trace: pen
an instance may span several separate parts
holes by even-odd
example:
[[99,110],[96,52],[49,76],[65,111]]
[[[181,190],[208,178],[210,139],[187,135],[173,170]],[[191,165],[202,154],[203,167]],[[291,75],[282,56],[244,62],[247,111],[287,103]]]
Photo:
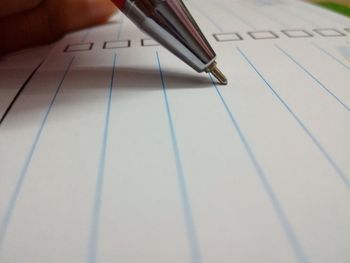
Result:
[[198,72],[204,72],[211,73],[218,80],[220,84],[227,85],[227,80],[223,73],[218,69],[216,61],[216,54],[183,2],[182,0],[112,0],[122,12],[142,30],[154,39],[191,67]]

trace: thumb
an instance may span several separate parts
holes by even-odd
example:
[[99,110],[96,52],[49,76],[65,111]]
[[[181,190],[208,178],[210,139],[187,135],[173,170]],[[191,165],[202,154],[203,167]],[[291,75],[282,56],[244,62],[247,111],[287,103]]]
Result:
[[105,22],[116,10],[113,4],[108,0],[47,0],[31,10],[22,13],[0,18],[0,54],[19,49],[48,43],[60,37],[66,32]]

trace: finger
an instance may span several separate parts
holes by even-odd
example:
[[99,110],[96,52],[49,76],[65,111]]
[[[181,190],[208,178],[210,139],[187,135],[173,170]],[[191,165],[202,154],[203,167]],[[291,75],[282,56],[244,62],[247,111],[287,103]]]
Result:
[[85,27],[106,22],[111,15],[115,13],[116,9],[115,5],[109,0],[75,0],[73,5],[73,0],[49,0],[52,2],[49,6],[49,13],[57,14],[53,16],[53,23],[60,26],[61,28],[60,30],[65,32],[79,29]]
[[26,10],[32,9],[40,4],[43,0],[1,0],[0,15],[0,17],[11,15],[22,12]]
[[28,12],[23,13],[7,17],[0,18],[0,54],[14,50],[48,43],[58,38],[66,32],[104,22],[115,12],[115,6],[108,0],[56,0],[47,0]]

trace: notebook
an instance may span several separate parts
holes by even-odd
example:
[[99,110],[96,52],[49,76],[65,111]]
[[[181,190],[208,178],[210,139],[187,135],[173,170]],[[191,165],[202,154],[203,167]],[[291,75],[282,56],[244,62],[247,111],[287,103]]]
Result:
[[229,80],[229,86],[219,86],[209,75],[195,72],[139,30],[120,13],[107,24],[72,33],[55,43],[47,54],[39,56],[36,50],[18,54],[1,62],[0,116],[4,116],[0,126],[0,262],[129,262],[199,263],[204,262],[350,262],[350,256],[350,41],[350,19],[301,1],[239,0],[186,0],[186,4],[216,52],[218,64]]

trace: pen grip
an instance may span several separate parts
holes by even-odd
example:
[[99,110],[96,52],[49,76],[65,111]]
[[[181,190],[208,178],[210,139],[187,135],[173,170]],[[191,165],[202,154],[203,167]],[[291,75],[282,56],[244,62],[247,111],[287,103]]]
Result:
[[124,6],[125,6],[126,0],[112,0],[115,5],[121,10],[123,10]]

